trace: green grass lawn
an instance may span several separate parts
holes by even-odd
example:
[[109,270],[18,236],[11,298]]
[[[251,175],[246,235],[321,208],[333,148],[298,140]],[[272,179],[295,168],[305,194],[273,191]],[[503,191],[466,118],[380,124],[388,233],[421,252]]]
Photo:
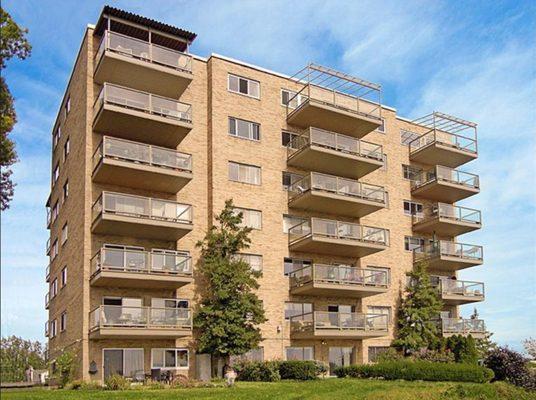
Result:
[[179,400],[186,399],[251,400],[251,399],[306,400],[336,399],[341,400],[353,399],[366,400],[413,400],[417,399],[428,400],[451,400],[464,399],[485,400],[489,399],[498,400],[525,400],[536,399],[536,393],[529,393],[525,391],[504,383],[482,384],[391,381],[348,379],[328,379],[309,382],[286,381],[275,383],[259,383],[239,382],[234,388],[206,388],[186,389],[134,390],[113,392],[101,390],[91,391],[77,391],[38,389],[29,390],[3,391],[1,396],[2,400],[42,400],[131,399]]

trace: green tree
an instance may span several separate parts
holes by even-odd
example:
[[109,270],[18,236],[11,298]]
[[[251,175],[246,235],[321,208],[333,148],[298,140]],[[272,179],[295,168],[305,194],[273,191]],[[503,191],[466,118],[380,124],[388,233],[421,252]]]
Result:
[[471,364],[475,364],[478,362],[479,354],[476,346],[476,342],[474,338],[470,335],[466,337],[461,335],[454,335],[446,339],[446,349],[450,350],[454,356],[455,361],[461,363]]
[[243,354],[257,347],[261,340],[261,334],[258,325],[266,321],[262,303],[254,292],[259,286],[257,280],[262,274],[251,269],[248,263],[235,256],[241,251],[248,248],[251,242],[249,235],[251,228],[242,226],[242,213],[235,214],[232,200],[226,200],[224,208],[216,218],[217,226],[212,226],[203,240],[196,245],[201,248],[201,258],[198,269],[206,285],[201,297],[200,306],[194,317],[194,325],[199,331],[197,347],[200,353],[207,353],[229,361],[230,356]]
[[17,155],[14,142],[8,136],[17,121],[13,98],[5,80],[3,71],[6,67],[6,62],[13,57],[24,59],[30,55],[31,47],[26,38],[27,29],[20,28],[7,12],[2,8],[0,8],[0,211],[9,208],[9,204],[13,197],[14,191],[14,184],[11,179],[12,171],[10,167],[17,161]]
[[0,381],[5,382],[17,382],[25,380],[25,371],[30,365],[35,369],[42,369],[46,368],[45,351],[45,347],[38,341],[26,340],[16,336],[5,337],[0,339]]
[[414,351],[425,348],[436,348],[439,343],[439,335],[437,321],[438,316],[442,308],[442,304],[437,290],[431,286],[430,277],[427,271],[428,266],[426,262],[418,262],[414,267],[412,272],[408,274],[409,282],[406,288],[406,293],[399,308],[397,326],[398,328],[396,338],[393,342],[393,346],[401,350],[407,355]]

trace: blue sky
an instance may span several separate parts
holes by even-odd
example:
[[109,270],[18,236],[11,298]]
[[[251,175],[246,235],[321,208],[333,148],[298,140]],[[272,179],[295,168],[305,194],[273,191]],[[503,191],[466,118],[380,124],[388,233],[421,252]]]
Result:
[[[483,210],[484,230],[465,235],[460,241],[484,245],[485,265],[462,272],[462,279],[485,281],[487,300],[476,306],[497,341],[521,349],[521,339],[536,335],[536,116],[535,38],[536,4],[532,1],[427,1],[265,1],[152,1],[148,2],[109,1],[109,4],[196,32],[199,36],[190,51],[203,57],[215,52],[291,75],[311,60],[383,85],[383,102],[398,109],[400,115],[412,118],[437,110],[479,123],[479,159],[462,169],[480,174],[482,193],[462,204]],[[45,203],[49,192],[51,128],[86,25],[96,22],[104,1],[3,0],[3,6],[22,25],[30,29],[29,38],[34,48],[32,57],[24,62],[11,61],[5,75],[15,97],[19,121],[12,135],[17,144],[20,160],[14,169],[14,178],[18,185],[12,208],[1,217],[1,327],[2,335],[15,334],[42,340],[46,315],[43,304],[47,289],[44,279],[46,265],[45,244],[47,239]],[[469,316],[472,305],[462,309]]]

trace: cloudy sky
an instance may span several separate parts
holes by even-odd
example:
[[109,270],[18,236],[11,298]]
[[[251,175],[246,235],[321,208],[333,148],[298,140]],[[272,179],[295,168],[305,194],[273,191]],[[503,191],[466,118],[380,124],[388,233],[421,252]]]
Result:
[[[484,245],[485,265],[464,271],[461,278],[486,282],[486,301],[476,306],[498,342],[520,348],[521,339],[536,335],[536,103],[535,52],[536,32],[536,3],[532,1],[334,1],[317,0],[285,1],[160,1],[153,0],[145,2],[110,1],[109,4],[196,32],[198,38],[190,51],[202,56],[218,53],[291,75],[311,60],[383,85],[383,103],[397,108],[399,115],[411,118],[436,110],[479,123],[479,159],[463,168],[469,172],[477,172],[481,178],[482,194],[464,201],[464,205],[483,210],[484,229],[461,238],[464,242]],[[44,308],[46,255],[45,244],[47,239],[45,202],[49,192],[51,127],[86,25],[96,22],[104,1],[3,0],[3,7],[22,25],[30,29],[29,37],[34,49],[31,58],[23,62],[11,61],[5,75],[15,97],[19,121],[13,133],[21,160],[14,169],[14,178],[18,185],[15,199],[10,210],[1,216],[1,313],[1,335],[15,334],[42,340],[46,315]],[[473,310],[470,305],[463,310],[467,316]]]

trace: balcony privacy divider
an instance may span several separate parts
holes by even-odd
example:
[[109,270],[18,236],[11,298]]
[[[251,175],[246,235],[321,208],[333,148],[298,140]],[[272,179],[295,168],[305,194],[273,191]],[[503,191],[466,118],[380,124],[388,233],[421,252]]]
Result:
[[367,287],[373,287],[388,288],[388,276],[387,271],[372,269],[365,269],[342,265],[313,264],[292,271],[289,275],[291,279],[291,284],[294,288],[309,283],[331,283],[337,285],[353,285]]
[[174,329],[172,328],[187,329],[191,329],[192,324],[191,317],[191,310],[186,308],[160,308],[154,307],[132,306],[101,305],[90,312],[90,329],[107,328],[150,328],[154,329],[163,328]]

